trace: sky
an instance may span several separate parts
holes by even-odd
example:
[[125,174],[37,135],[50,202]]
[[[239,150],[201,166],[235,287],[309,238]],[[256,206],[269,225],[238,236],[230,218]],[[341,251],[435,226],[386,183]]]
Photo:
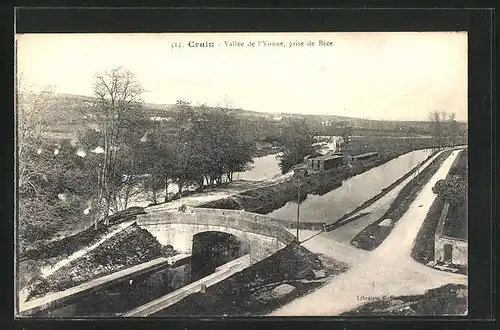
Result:
[[[354,32],[350,33],[278,33],[102,34],[17,34],[17,69],[22,78],[22,85],[52,85],[56,92],[93,96],[92,87],[95,73],[120,66],[133,72],[144,89],[143,100],[151,103],[172,104],[181,99],[195,104],[222,105],[229,99],[233,107],[263,112],[335,115],[386,120],[427,120],[429,112],[436,110],[456,113],[457,120],[467,120],[467,32]],[[258,46],[258,41],[283,42],[283,46]],[[189,47],[195,43],[213,43],[213,47]],[[229,47],[225,42],[241,42],[243,47]],[[304,42],[303,46],[289,44],[294,42]],[[330,43],[320,46],[319,40]],[[307,45],[307,41],[314,41],[314,46]],[[174,47],[176,43],[182,44],[182,48]]]

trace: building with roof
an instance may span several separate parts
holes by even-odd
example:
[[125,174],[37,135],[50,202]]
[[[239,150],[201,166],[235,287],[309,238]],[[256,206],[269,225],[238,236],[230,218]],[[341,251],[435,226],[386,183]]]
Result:
[[314,171],[322,171],[332,169],[343,165],[344,161],[343,162],[344,157],[340,155],[324,155],[322,156],[314,157],[307,159],[308,169]]

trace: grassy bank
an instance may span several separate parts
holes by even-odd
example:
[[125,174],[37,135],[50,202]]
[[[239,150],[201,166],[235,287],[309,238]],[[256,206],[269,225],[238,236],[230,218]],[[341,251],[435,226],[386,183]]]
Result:
[[97,229],[93,226],[75,234],[43,245],[38,245],[31,249],[22,252],[19,257],[20,261],[29,260],[38,260],[42,259],[50,263],[54,263],[68,256],[82,248],[89,246],[99,241],[101,238],[115,229],[113,225],[127,221],[135,220],[137,215],[145,213],[143,208],[133,207],[116,213],[108,217],[109,225],[104,225],[104,219],[100,220],[97,225]]
[[[379,219],[359,233],[351,242],[351,244],[359,248],[370,251],[374,249],[382,243],[384,239],[388,236],[395,224],[403,215],[408,209],[410,205],[424,186],[437,171],[446,159],[448,158],[452,151],[448,150],[442,153],[427,167],[423,170],[402,189],[385,214]],[[380,226],[380,223],[386,219],[391,219],[392,225]]]
[[[298,245],[290,245],[272,256],[233,276],[206,289],[206,293],[196,293],[165,309],[153,315],[158,317],[185,316],[194,317],[201,316],[205,317],[226,315],[234,316],[264,315],[294,299],[307,293],[317,288],[325,283],[328,277],[334,276],[347,270],[347,265],[330,258],[314,254],[308,250]],[[293,286],[294,290],[285,295],[276,294],[277,287],[284,284]],[[326,277],[319,279],[314,279],[313,270],[324,271]]]
[[468,287],[464,285],[448,284],[437,288],[428,290],[425,294],[420,295],[389,297],[381,297],[375,301],[364,304],[354,310],[340,314],[343,316],[380,316],[384,315],[397,316],[434,316],[457,315],[465,315],[468,309],[467,305]]
[[138,264],[143,263],[158,257],[173,255],[176,251],[169,251],[169,255],[163,246],[146,230],[139,227],[134,223],[104,242],[98,247],[79,258],[60,268],[50,275],[45,278],[38,277],[33,279],[28,286],[29,293],[27,300],[37,298],[45,295],[50,292],[57,292],[89,281]]
[[435,246],[435,234],[439,220],[444,204],[442,200],[438,197],[436,197],[427,214],[422,226],[419,231],[412,249],[411,255],[413,259],[423,264],[427,264],[430,261],[434,260]]

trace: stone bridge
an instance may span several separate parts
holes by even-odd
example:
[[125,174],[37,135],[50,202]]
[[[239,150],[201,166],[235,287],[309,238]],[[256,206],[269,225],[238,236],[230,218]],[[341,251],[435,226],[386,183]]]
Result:
[[276,219],[266,216],[238,210],[227,210],[189,207],[182,211],[153,206],[145,209],[146,214],[138,215],[136,221],[139,226],[149,231],[162,245],[171,245],[180,253],[192,254],[193,242],[195,235],[206,232],[220,232],[233,235],[240,240],[242,244],[243,254],[250,253],[250,264],[255,263],[273,254],[295,241],[295,237],[278,223]]

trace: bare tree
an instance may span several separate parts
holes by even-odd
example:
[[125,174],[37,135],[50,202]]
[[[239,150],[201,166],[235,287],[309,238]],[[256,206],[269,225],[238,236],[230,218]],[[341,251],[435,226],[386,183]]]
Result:
[[111,203],[115,193],[112,186],[111,181],[116,175],[116,167],[117,153],[119,149],[124,126],[124,120],[128,114],[137,106],[140,101],[140,97],[143,91],[134,74],[120,67],[95,75],[94,93],[98,100],[100,111],[98,115],[98,120],[99,128],[104,138],[104,159],[100,169],[97,206],[98,210],[95,224],[97,227],[97,219],[101,211],[105,217],[109,214]]
[[226,109],[230,109],[233,105],[233,101],[226,95],[225,94],[224,101],[224,108]]
[[448,136],[449,142],[453,148],[457,142],[458,137],[459,133],[459,126],[455,118],[456,118],[456,114],[453,112],[448,115]]
[[456,114],[453,112],[449,113],[445,111],[434,111],[429,114],[429,118],[431,122],[432,128],[432,133],[435,140],[436,144],[440,149],[445,146],[454,146],[457,142],[460,133],[459,132],[460,128],[458,123],[455,118],[456,118]]

